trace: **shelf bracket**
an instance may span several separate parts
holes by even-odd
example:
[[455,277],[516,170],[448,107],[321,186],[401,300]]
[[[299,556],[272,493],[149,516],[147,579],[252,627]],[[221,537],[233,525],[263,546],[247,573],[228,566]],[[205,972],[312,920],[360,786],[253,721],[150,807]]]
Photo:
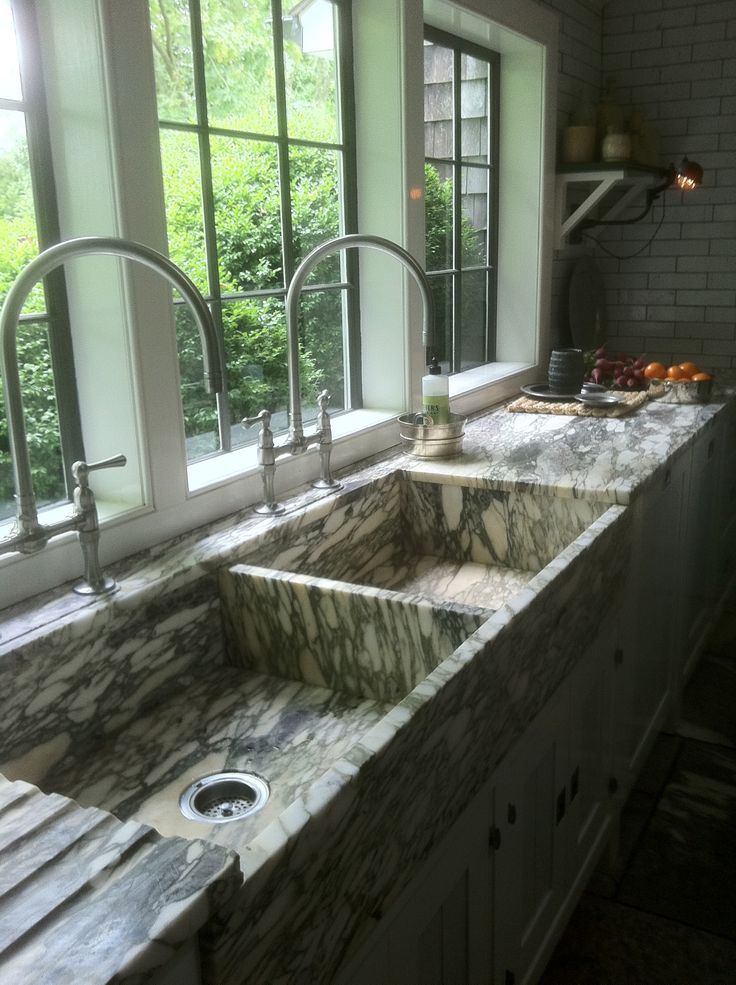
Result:
[[[556,189],[556,242],[559,249],[566,244],[569,236],[611,192],[618,191],[618,197],[610,206],[603,217],[607,221],[612,220],[625,209],[640,192],[649,188],[662,177],[662,169],[635,165],[600,166],[578,171],[563,171],[557,174]],[[590,186],[586,197],[569,215],[565,215],[568,207],[568,190],[571,185]]]

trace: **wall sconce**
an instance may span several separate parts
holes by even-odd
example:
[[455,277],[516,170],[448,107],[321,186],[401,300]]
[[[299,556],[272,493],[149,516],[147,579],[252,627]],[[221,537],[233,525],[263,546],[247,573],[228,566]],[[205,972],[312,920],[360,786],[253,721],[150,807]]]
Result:
[[582,226],[587,227],[606,225],[616,225],[631,224],[641,221],[649,212],[655,200],[665,191],[673,186],[684,191],[692,190],[702,185],[703,173],[703,168],[697,163],[684,156],[679,166],[671,164],[668,169],[662,171],[663,180],[659,185],[646,190],[646,204],[644,210],[634,217],[626,219],[619,219],[603,220],[587,219],[583,221]]
[[703,176],[703,168],[696,162],[689,161],[687,157],[684,157],[679,167],[674,175],[673,181],[681,190],[692,190],[698,187],[702,184]]

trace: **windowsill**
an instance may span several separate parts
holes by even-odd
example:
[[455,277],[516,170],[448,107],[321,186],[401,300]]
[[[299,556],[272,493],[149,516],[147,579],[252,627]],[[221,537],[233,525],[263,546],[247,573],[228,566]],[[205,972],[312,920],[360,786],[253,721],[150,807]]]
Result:
[[486,387],[529,369],[531,364],[527,362],[496,362],[465,371],[450,377],[449,382],[450,397],[454,398],[463,396],[477,391],[482,388]]
[[[194,495],[226,482],[238,480],[258,472],[256,443],[228,454],[214,457],[191,464],[188,468],[189,493]],[[497,399],[487,390],[490,386],[507,380],[531,368],[531,364],[526,362],[498,362],[478,367],[449,377],[450,399],[481,396],[483,407],[490,406]],[[361,437],[395,421],[401,412],[382,409],[360,409],[336,415],[330,420],[334,444],[344,446],[355,439],[357,443],[356,454],[350,456],[356,461],[366,453],[360,442]],[[285,441],[285,435],[277,435],[274,440],[277,446]],[[313,426],[306,426],[305,433],[309,436],[313,431]],[[277,463],[277,468],[286,460],[279,459]]]
[[[189,494],[199,493],[230,480],[234,481],[258,471],[257,448],[254,444],[226,455],[210,458],[188,466]],[[398,412],[383,410],[355,410],[332,417],[330,421],[334,444],[341,444],[353,438],[358,438],[362,435],[396,419]],[[279,435],[274,439],[277,446],[285,441],[285,436]],[[304,429],[307,436],[313,432],[313,426]]]

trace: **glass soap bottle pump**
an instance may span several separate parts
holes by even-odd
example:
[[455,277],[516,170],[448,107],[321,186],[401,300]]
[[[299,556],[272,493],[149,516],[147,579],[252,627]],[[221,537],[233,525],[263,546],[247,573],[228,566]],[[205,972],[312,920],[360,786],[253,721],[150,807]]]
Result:
[[448,424],[450,412],[449,403],[449,377],[443,374],[438,359],[434,355],[428,367],[428,372],[422,379],[422,395],[423,413],[431,418],[431,424]]

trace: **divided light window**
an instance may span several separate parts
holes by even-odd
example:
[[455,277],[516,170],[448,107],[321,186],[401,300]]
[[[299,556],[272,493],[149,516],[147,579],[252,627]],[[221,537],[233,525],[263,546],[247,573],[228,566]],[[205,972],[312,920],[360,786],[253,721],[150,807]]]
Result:
[[[59,241],[59,226],[36,28],[31,0],[0,0],[0,305],[17,275],[41,250]],[[59,268],[33,289],[24,308],[18,332],[18,352],[24,410],[36,499],[41,506],[67,499],[73,484],[70,473],[72,461],[84,458],[75,381],[63,269]],[[0,521],[15,515],[14,491],[5,411],[0,382]]]
[[427,267],[435,304],[436,355],[446,370],[455,374],[496,360],[496,286],[498,186],[499,54],[437,30],[425,28],[424,61],[424,101]]
[[[276,0],[150,0],[170,257],[190,275],[209,302],[223,341],[227,366],[227,393],[216,401],[202,389],[199,344],[185,307],[177,306],[180,370],[189,461],[255,441],[255,433],[240,427],[240,421],[266,407],[274,413],[277,427],[285,426],[288,395],[284,296],[296,266],[316,244],[354,228],[354,159],[352,127],[349,3],[345,0],[303,0],[289,4]],[[319,390],[326,387],[332,395],[331,412],[361,404],[349,367],[356,364],[354,293],[347,284],[355,263],[328,257],[315,271],[301,301],[301,369],[305,420],[310,420]]]

